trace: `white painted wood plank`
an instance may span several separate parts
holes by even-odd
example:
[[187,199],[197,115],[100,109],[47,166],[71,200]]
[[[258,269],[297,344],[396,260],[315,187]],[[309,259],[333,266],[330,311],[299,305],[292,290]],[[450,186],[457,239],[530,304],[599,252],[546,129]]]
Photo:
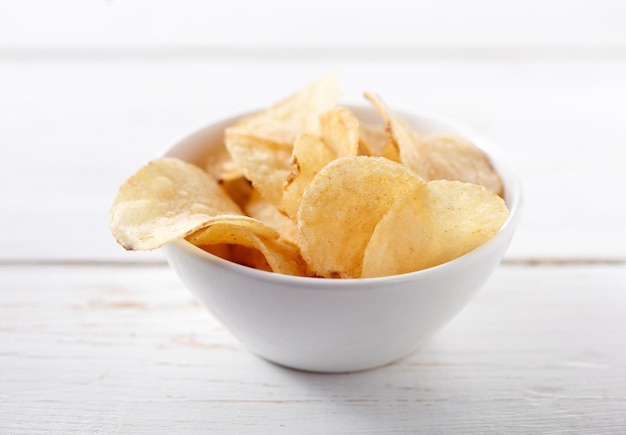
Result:
[[[125,178],[180,137],[209,122],[264,106],[339,65],[331,61],[291,62],[278,63],[214,61],[208,60],[184,62],[0,62],[0,210],[0,260],[161,260],[160,253],[127,253],[117,246],[108,232],[108,208],[119,186]],[[485,134],[505,149],[524,180],[526,201],[524,220],[509,252],[509,258],[622,259],[626,257],[626,236],[622,217],[626,208],[623,187],[626,183],[626,124],[622,121],[626,108],[626,62],[393,62],[379,63],[354,61],[341,65],[346,101],[361,101],[361,91],[369,89],[379,92],[391,106],[406,110],[418,107],[451,116]]]
[[626,267],[502,267],[466,309],[413,356],[378,370],[342,375],[318,375],[280,368],[248,353],[208,312],[194,301],[167,267],[5,267],[0,267],[0,432],[13,434],[136,433],[419,433],[516,434],[539,433],[623,433],[626,429],[626,354],[623,344],[626,339]]
[[535,0],[522,2],[485,0],[466,2],[459,0],[430,1],[426,0],[407,2],[402,0],[372,1],[346,1],[324,0],[303,3],[285,0],[208,2],[200,0],[187,0],[182,2],[141,0],[132,2],[63,0],[59,1],[32,0],[17,2],[0,2],[0,48],[85,47],[244,46],[248,45],[289,47],[296,45],[322,46],[351,45],[366,47],[373,45],[444,45],[461,46],[484,45],[606,45],[619,46],[626,43],[623,21],[626,9],[624,3],[618,0],[557,0],[545,1]]

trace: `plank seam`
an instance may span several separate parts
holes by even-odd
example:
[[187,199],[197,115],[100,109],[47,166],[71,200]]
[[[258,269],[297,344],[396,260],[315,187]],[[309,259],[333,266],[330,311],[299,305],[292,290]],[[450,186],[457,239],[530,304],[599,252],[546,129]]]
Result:
[[[0,259],[0,267],[131,267],[165,267],[169,264],[164,260],[133,261],[113,260],[85,260],[63,259]],[[577,266],[626,266],[626,259],[616,258],[510,258],[502,261],[502,266],[524,266],[528,267],[543,266],[562,266],[566,267]]]
[[570,44],[556,45],[552,44],[518,45],[513,44],[491,45],[453,45],[449,44],[435,45],[371,45],[363,46],[355,45],[317,46],[304,44],[299,46],[211,45],[190,46],[186,45],[162,47],[150,46],[125,47],[121,46],[87,46],[83,47],[39,46],[24,47],[16,46],[0,46],[0,60],[23,61],[140,61],[181,60],[284,61],[319,60],[366,61],[396,60],[487,61],[491,60],[502,61],[603,61],[626,60],[626,44]]

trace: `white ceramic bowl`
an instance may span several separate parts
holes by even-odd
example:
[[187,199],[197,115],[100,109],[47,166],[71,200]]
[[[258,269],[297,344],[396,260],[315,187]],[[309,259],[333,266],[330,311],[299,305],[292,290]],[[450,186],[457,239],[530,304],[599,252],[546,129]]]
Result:
[[[389,277],[344,280],[295,277],[256,270],[232,263],[212,255],[185,241],[174,242],[163,248],[168,261],[191,292],[253,353],[281,365],[303,370],[323,372],[343,372],[369,369],[392,362],[409,354],[460,311],[494,271],[504,255],[519,220],[521,205],[521,190],[520,181],[498,150],[473,133],[448,121],[425,114],[403,115],[418,131],[432,133],[439,132],[456,133],[468,139],[488,153],[504,184],[506,202],[510,210],[510,216],[498,234],[476,250],[445,264],[421,271]],[[208,126],[178,143],[166,154],[194,162],[201,162],[207,155],[222,146],[222,131],[233,119]],[[379,119],[371,109],[357,106],[351,108],[363,119]]]

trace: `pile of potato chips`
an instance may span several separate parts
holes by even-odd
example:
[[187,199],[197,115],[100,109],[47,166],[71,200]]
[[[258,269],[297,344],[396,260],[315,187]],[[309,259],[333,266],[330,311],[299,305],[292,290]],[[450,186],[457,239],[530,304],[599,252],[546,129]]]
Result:
[[500,178],[483,152],[465,139],[449,135],[425,135],[415,131],[372,93],[364,94],[381,117],[381,126],[363,123],[350,109],[338,105],[341,94],[337,75],[332,73],[266,110],[247,116],[225,130],[223,151],[212,154],[203,168],[175,158],[160,158],[143,167],[122,185],[111,209],[110,228],[117,241],[128,250],[151,250],[182,238],[209,252],[242,265],[289,275],[332,278],[360,278],[393,275],[420,270],[444,263],[475,249],[496,234],[508,216]]

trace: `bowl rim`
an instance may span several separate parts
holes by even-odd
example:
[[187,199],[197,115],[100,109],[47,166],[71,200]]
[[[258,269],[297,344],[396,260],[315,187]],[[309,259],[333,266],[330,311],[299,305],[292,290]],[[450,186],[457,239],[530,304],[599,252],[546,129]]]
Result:
[[[520,219],[523,203],[523,191],[521,179],[502,150],[487,138],[459,122],[438,114],[421,109],[408,110],[394,110],[394,112],[404,119],[422,119],[442,126],[447,130],[468,140],[485,152],[505,182],[505,201],[509,210],[509,215],[497,233],[490,239],[474,250],[441,264],[426,269],[381,277],[355,278],[329,278],[294,276],[256,269],[229,261],[203,250],[184,239],[174,240],[159,249],[180,249],[231,272],[250,274],[250,279],[261,279],[265,281],[301,286],[305,285],[321,289],[330,289],[360,287],[365,284],[386,283],[426,279],[460,263],[473,260],[500,243],[500,239],[512,236]],[[176,151],[182,147],[185,141],[204,134],[220,125],[227,125],[258,110],[248,110],[232,116],[210,122],[175,141],[161,156],[168,157],[176,157]],[[342,106],[359,111],[375,111],[369,105],[350,103]]]

